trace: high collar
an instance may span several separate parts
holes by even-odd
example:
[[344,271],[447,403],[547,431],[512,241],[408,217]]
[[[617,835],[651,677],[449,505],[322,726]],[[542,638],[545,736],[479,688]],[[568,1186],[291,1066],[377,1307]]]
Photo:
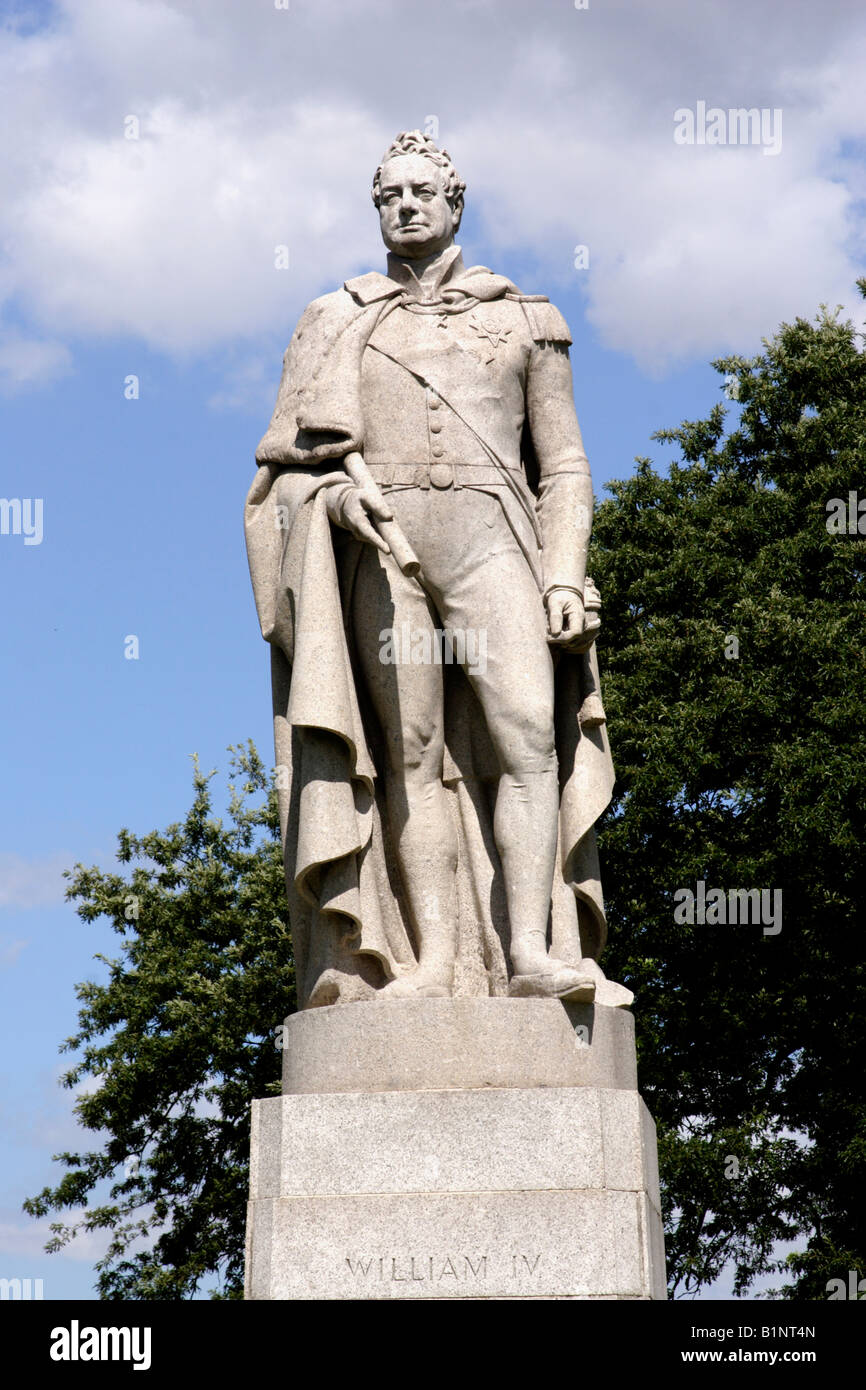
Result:
[[389,253],[387,259],[387,277],[409,291],[411,297],[423,302],[434,302],[438,297],[439,291],[445,280],[456,279],[465,271],[460,246],[452,245],[440,254],[440,258],[418,275],[411,260]]

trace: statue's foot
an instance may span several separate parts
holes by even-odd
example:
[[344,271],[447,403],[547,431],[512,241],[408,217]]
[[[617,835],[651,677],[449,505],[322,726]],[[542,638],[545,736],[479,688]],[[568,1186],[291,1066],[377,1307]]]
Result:
[[330,968],[319,977],[307,1000],[305,1009],[369,1000],[376,997],[377,990],[361,976]]
[[512,997],[533,997],[554,998],[576,1002],[591,1003],[595,996],[595,981],[590,974],[552,958],[545,958],[543,968],[514,975],[509,984],[508,994]]
[[610,1007],[630,1008],[634,1000],[634,993],[623,985],[607,979],[597,961],[591,958],[584,958],[581,964],[581,970],[587,972],[596,982],[595,1004]]
[[405,998],[420,997],[427,998],[450,997],[452,992],[453,969],[448,967],[427,967],[419,965],[407,973],[396,978],[390,982],[379,992],[381,997],[394,998]]

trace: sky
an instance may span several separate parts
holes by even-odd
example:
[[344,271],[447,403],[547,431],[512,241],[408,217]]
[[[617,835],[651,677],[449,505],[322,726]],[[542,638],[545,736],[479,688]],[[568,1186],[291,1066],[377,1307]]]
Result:
[[[307,301],[384,262],[369,183],[395,133],[419,127],[446,146],[467,186],[463,257],[510,276],[525,293],[547,293],[571,324],[576,401],[598,496],[647,454],[663,467],[671,455],[652,432],[703,416],[723,397],[723,378],[709,364],[725,354],[754,355],[783,320],[813,317],[824,302],[862,323],[866,114],[866,12],[857,0],[661,0],[439,0],[436,5],[380,0],[0,0],[0,498],[22,503],[20,526],[10,508],[0,540],[2,615],[0,878],[0,1277],[42,1278],[45,1298],[90,1298],[103,1239],[83,1238],[62,1255],[44,1255],[45,1225],[21,1213],[21,1201],[62,1176],[53,1154],[91,1146],[58,1079],[72,1060],[57,1048],[76,1029],[76,981],[104,978],[94,953],[112,951],[115,939],[105,923],[82,924],[64,897],[63,870],[78,862],[112,868],[118,829],[146,832],[182,818],[191,798],[191,754],[225,777],[228,745],[250,738],[271,757],[269,661],[255,618],[240,523],[256,445],[270,418],[284,348]],[[751,141],[729,111],[758,111]],[[725,1276],[706,1296],[727,1296]]]

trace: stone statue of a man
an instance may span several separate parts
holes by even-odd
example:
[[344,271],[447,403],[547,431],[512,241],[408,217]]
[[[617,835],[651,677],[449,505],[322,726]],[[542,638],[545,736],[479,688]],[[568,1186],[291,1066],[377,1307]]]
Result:
[[[388,255],[386,273],[365,273],[308,305],[287,351],[274,418],[256,453],[259,469],[246,503],[248,554],[263,634],[272,645],[275,739],[291,924],[301,1006],[388,997],[517,994],[627,1005],[631,995],[605,978],[596,962],[606,934],[593,826],[611,796],[613,776],[592,644],[597,628],[597,596],[585,573],[593,501],[590,474],[573,403],[567,323],[543,295],[522,295],[510,280],[480,266],[466,268],[454,240],[462,217],[464,186],[446,153],[417,131],[397,136],[376,172],[372,190]],[[398,563],[393,523],[421,566],[418,574]]]

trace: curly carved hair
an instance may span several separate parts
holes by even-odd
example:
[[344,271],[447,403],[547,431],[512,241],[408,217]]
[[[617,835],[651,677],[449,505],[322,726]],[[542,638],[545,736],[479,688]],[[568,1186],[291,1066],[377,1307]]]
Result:
[[372,188],[372,197],[375,207],[380,207],[381,170],[388,159],[395,156],[413,154],[422,155],[441,169],[445,195],[452,208],[462,210],[466,184],[459,176],[446,150],[438,148],[428,136],[418,130],[399,133],[386,151],[374,176]]

